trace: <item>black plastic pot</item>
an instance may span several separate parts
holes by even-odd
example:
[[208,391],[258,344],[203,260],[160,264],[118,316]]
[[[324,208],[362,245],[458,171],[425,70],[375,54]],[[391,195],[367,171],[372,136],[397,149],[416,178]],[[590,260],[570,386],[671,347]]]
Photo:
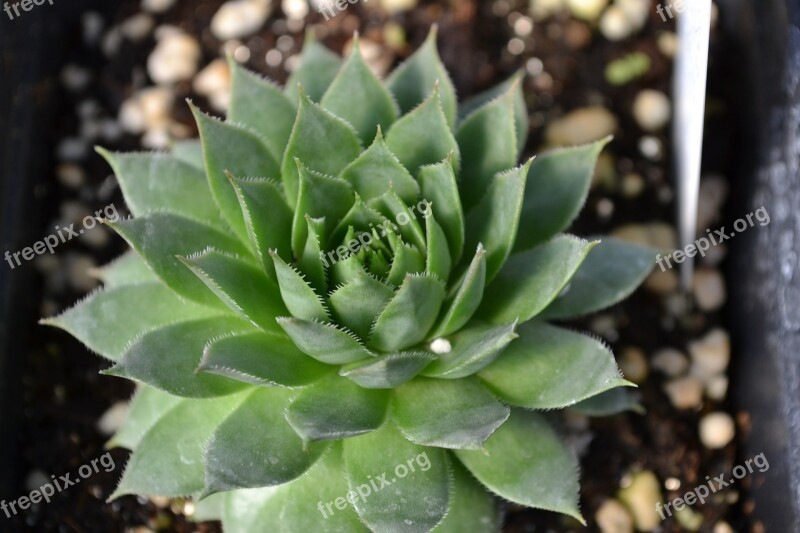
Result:
[[739,173],[729,211],[732,220],[765,206],[770,215],[770,225],[747,230],[730,242],[731,260],[729,266],[730,318],[734,351],[733,398],[737,409],[748,414],[751,428],[743,438],[740,459],[745,460],[763,452],[771,467],[753,485],[746,497],[754,502],[753,518],[763,523],[768,532],[800,531],[800,263],[800,78],[800,0],[734,0],[725,3],[727,29],[738,42],[739,87],[730,87],[740,95],[735,109],[742,132],[737,153]]

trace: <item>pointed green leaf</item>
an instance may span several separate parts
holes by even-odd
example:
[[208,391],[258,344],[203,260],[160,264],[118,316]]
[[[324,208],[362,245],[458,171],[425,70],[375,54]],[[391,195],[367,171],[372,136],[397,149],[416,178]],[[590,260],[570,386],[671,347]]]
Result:
[[563,408],[610,389],[630,384],[623,379],[610,350],[602,343],[590,337],[535,321],[520,325],[519,338],[508,347],[499,358],[479,373],[479,377],[502,399],[510,404],[533,409]]
[[268,251],[275,248],[282,257],[289,257],[291,252],[291,227],[293,215],[282,194],[281,187],[276,181],[264,178],[238,178],[229,176],[231,185],[236,194],[243,215],[249,241],[264,265],[271,267],[271,261],[268,256]]
[[205,167],[202,144],[200,139],[195,138],[189,139],[176,140],[172,143],[171,150],[171,154],[176,158],[184,162],[204,171]]
[[444,288],[441,282],[427,275],[408,275],[405,279],[393,298],[379,316],[373,328],[368,344],[381,351],[388,352],[400,350],[406,347],[416,344],[424,339],[436,320],[444,298]]
[[412,174],[416,175],[421,166],[440,162],[453,152],[453,169],[458,172],[460,158],[458,145],[449,127],[441,106],[440,91],[435,87],[433,93],[420,105],[396,121],[387,134],[386,143],[389,149]]
[[311,100],[317,102],[321,99],[328,87],[334,79],[341,66],[342,59],[312,38],[309,31],[306,37],[298,67],[292,73],[287,80],[284,91],[289,99],[296,106],[302,102],[302,95],[299,90],[298,86],[302,86],[305,92]]
[[314,290],[305,280],[303,276],[292,267],[288,265],[275,253],[271,252],[275,268],[278,283],[285,306],[293,316],[308,320],[328,320],[327,310],[319,295]]
[[326,288],[326,271],[327,261],[323,261],[322,247],[324,246],[325,230],[325,218],[312,218],[306,214],[307,233],[306,242],[302,254],[298,262],[300,269],[305,273],[314,289],[320,293],[324,293]]
[[151,282],[158,282],[158,278],[147,265],[141,257],[133,251],[129,250],[104,266],[89,271],[91,275],[102,281],[105,287],[108,288]]
[[350,125],[311,101],[307,96],[303,96],[283,158],[281,169],[281,173],[286,195],[290,205],[296,205],[300,183],[297,159],[309,165],[311,169],[320,173],[336,176],[361,153],[361,147],[356,134]]
[[611,238],[604,237],[597,246],[592,249],[570,282],[565,293],[560,296],[543,311],[541,317],[551,319],[564,319],[585,315],[608,307],[626,298],[641,284],[653,268],[657,251]]
[[489,102],[505,94],[510,90],[513,94],[513,105],[518,152],[522,151],[526,143],[529,126],[528,112],[522,89],[524,72],[519,71],[507,80],[465,101],[459,108],[459,120],[462,121]]
[[440,59],[436,45],[437,29],[435,25],[430,31],[423,45],[419,48],[404,62],[393,71],[387,80],[387,86],[397,99],[403,114],[407,113],[430,95],[437,83],[440,88],[444,113],[447,118],[447,123],[452,127],[455,123],[457,100],[455,90],[447,72]]
[[[425,250],[426,246],[425,233],[418,218],[423,218],[427,212],[428,206],[422,201],[415,205],[407,205],[391,188],[383,194],[369,201],[368,205],[383,214],[387,219],[393,222],[388,226],[384,226],[384,230],[390,227],[407,242],[414,245],[421,251]],[[417,213],[417,206],[424,207]]]
[[418,375],[435,357],[432,353],[421,352],[405,352],[386,354],[379,357],[350,364],[342,367],[339,373],[355,382],[362,387],[374,389],[389,389],[394,388]]
[[237,314],[254,325],[266,331],[276,332],[280,331],[275,321],[275,317],[287,314],[276,280],[267,276],[264,271],[239,258],[209,249],[198,254],[180,258],[208,287],[216,295]]
[[329,286],[337,287],[346,284],[359,277],[367,274],[363,265],[355,255],[347,255],[342,251],[343,256],[338,253],[343,247],[339,246],[336,252],[332,251],[326,254],[326,259],[332,261],[330,267]]
[[466,221],[467,249],[472,248],[482,243],[486,250],[486,279],[489,283],[500,270],[511,252],[518,232],[519,219],[528,171],[531,161],[507,172],[496,174],[477,205],[467,213]]
[[425,375],[447,379],[458,379],[474,374],[492,363],[518,335],[515,333],[516,321],[502,326],[493,326],[476,323],[463,329],[451,338],[451,351],[440,354],[437,360],[425,370]]
[[330,296],[328,300],[333,314],[337,322],[347,327],[362,339],[367,337],[374,322],[379,314],[386,306],[395,292],[389,286],[363,273],[335,290]]
[[447,239],[441,227],[436,221],[432,213],[425,217],[426,223],[427,256],[426,263],[426,272],[434,275],[443,280],[448,280],[452,265],[452,261],[448,247]]
[[224,304],[175,256],[191,254],[209,247],[246,257],[250,252],[232,236],[200,223],[170,213],[156,213],[134,219],[122,220],[108,224],[128,242],[143,258],[148,265],[166,285],[182,296],[213,307],[224,308]]
[[356,436],[378,429],[383,423],[389,399],[388,391],[363,388],[351,381],[338,376],[333,376],[299,392],[297,397],[289,406],[286,413],[287,420],[304,441],[329,440],[336,440]]
[[258,133],[272,153],[277,156],[282,155],[289,137],[296,113],[295,105],[291,101],[278,87],[269,80],[261,77],[257,74],[246,69],[230,57],[228,61],[231,72],[231,97],[227,117],[228,121],[245,125]]
[[272,154],[263,140],[250,130],[233,124],[222,122],[203,113],[191,105],[202,141],[206,173],[211,192],[224,218],[241,238],[246,239],[247,235],[242,215],[237,197],[226,176],[226,171],[235,176],[246,177],[275,178],[279,176],[280,168],[275,154]]
[[159,282],[152,282],[96,290],[73,307],[55,317],[43,320],[42,324],[58,327],[74,336],[92,350],[113,361],[118,360],[132,341],[148,331],[180,322],[227,314],[227,311],[206,307],[182,298]]
[[204,496],[228,490],[279,485],[295,479],[306,471],[326,449],[327,444],[314,444],[304,447],[302,441],[285,420],[284,413],[296,393],[287,389],[275,388],[256,388],[241,405],[227,417],[215,431],[206,449],[205,458],[206,470]]
[[411,533],[427,533],[441,521],[447,512],[450,498],[449,489],[450,483],[448,458],[444,450],[416,445],[408,441],[393,427],[389,425],[368,434],[344,440],[344,455],[346,474],[350,490],[362,494],[371,483],[380,482],[382,490],[372,491],[363,498],[354,498],[354,504],[361,519],[374,531],[393,531]]
[[645,414],[645,410],[638,402],[636,397],[632,394],[630,389],[626,387],[617,387],[606,391],[581,401],[571,406],[570,410],[592,417],[606,417],[622,413],[626,411],[630,411],[640,414]]
[[195,398],[222,396],[241,390],[246,385],[223,377],[209,374],[195,373],[203,354],[205,346],[217,337],[253,331],[252,327],[239,319],[219,317],[180,323],[158,329],[145,334],[133,343],[117,364],[102,373],[136,380],[176,396]]
[[444,380],[417,378],[398,387],[395,391],[393,402],[393,419],[401,433],[409,440],[420,445],[456,449],[480,449],[488,437],[508,418],[510,409],[499,402],[474,379]]
[[468,210],[477,203],[486,192],[496,174],[513,168],[517,164],[518,155],[513,106],[514,92],[510,88],[507,93],[483,106],[459,125],[456,135],[462,157],[462,172],[460,176],[463,206]]
[[450,251],[454,264],[460,259],[463,250],[465,238],[464,217],[457,182],[449,156],[445,160],[435,164],[423,166],[419,173],[419,181],[421,185],[421,196],[430,203],[432,212],[441,226],[447,238],[450,247]]
[[445,336],[457,331],[468,322],[478,308],[482,300],[484,291],[486,268],[486,253],[481,244],[478,244],[475,254],[466,272],[455,286],[457,290],[452,298],[445,302],[444,306],[446,310],[430,337],[435,338]]
[[537,315],[560,294],[577,270],[595,243],[587,242],[572,236],[561,235],[548,242],[528,251],[513,254],[508,260],[495,281],[487,289],[477,315],[495,324],[506,323],[517,319],[521,322],[525,322]]
[[344,217],[342,217],[329,240],[330,243],[343,242],[346,234],[350,228],[359,228],[359,236],[366,246],[372,245],[372,233],[375,227],[381,227],[388,221],[381,213],[365,204],[360,194],[356,191],[354,194],[355,199],[353,205]]
[[320,379],[331,370],[329,366],[319,363],[302,352],[287,337],[263,333],[251,333],[242,335],[214,339],[205,349],[198,371],[224,376],[255,385],[295,387],[306,385]]
[[502,521],[502,515],[494,499],[478,481],[470,474],[466,470],[459,461],[451,460],[450,465],[453,474],[453,482],[450,495],[450,507],[446,516],[430,533],[461,533],[469,531],[471,533],[495,533],[501,529]]
[[407,275],[426,272],[425,259],[413,246],[401,243],[395,251],[391,266],[387,278],[388,283],[395,285],[400,285]]
[[166,413],[144,436],[129,460],[120,484],[109,499],[113,499],[128,494],[153,495],[171,497],[184,497],[202,490],[204,483],[203,449],[214,430],[247,396],[246,392],[223,397],[206,400],[185,400]]
[[305,217],[324,218],[326,226],[324,238],[332,233],[337,223],[351,208],[354,202],[354,196],[351,186],[345,181],[341,179],[311,171],[298,161],[295,164],[299,172],[299,193],[292,228],[292,248],[296,257],[301,257],[304,249],[308,233],[308,224]]
[[407,204],[414,202],[419,194],[419,186],[412,176],[389,149],[385,143],[380,127],[371,145],[343,170],[340,177],[350,183],[358,194],[366,200],[377,197],[392,189]]
[[186,163],[171,155],[162,153],[112,153],[102,149],[97,150],[112,167],[122,189],[126,204],[135,217],[163,210],[167,210],[197,221],[217,226],[228,227],[220,218],[219,210],[212,196],[203,170]]
[[321,106],[350,123],[358,133],[363,144],[369,144],[375,136],[375,126],[388,129],[397,118],[399,111],[391,95],[367,64],[362,55],[356,36],[349,56],[321,100]]
[[488,440],[483,450],[455,450],[455,454],[471,473],[484,485],[496,494],[512,502],[525,506],[557,512],[571,516],[584,523],[578,508],[578,463],[547,422],[537,413],[513,410],[509,419]]
[[580,211],[586,200],[598,155],[611,138],[607,138],[592,144],[558,150],[538,155],[531,166],[520,219],[520,230],[514,247],[515,251],[527,250],[549,239],[567,228]]
[[343,364],[375,357],[362,346],[358,340],[349,333],[338,328],[332,324],[323,323],[295,318],[281,318],[277,321],[294,342],[299,349],[308,355],[324,363],[331,364]]
[[127,413],[124,421],[112,438],[106,445],[107,448],[122,447],[132,450],[136,449],[144,436],[155,424],[159,420],[179,404],[188,400],[171,395],[154,388],[141,384],[136,390],[129,404]]

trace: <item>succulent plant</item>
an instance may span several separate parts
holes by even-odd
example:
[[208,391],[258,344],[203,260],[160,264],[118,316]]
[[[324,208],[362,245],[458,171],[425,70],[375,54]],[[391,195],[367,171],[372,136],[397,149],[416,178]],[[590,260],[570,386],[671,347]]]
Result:
[[520,74],[458,107],[454,87],[439,58],[435,32],[383,82],[368,68],[356,42],[345,61],[311,40],[283,90],[231,61],[233,92],[226,121],[214,119],[192,106],[201,140],[178,142],[170,153],[111,153],[101,150],[117,176],[132,218],[108,223],[133,249],[97,272],[105,286],[47,323],[64,329],[114,364],[104,373],[138,382],[126,422],[109,444],[134,450],[113,498],[130,493],[195,498],[197,519],[222,518],[226,531],[471,531],[497,531],[501,514],[497,498],[582,519],[578,507],[578,463],[544,412],[568,407],[592,414],[608,413],[621,406],[620,388],[626,385],[607,346],[595,339],[545,322],[586,315],[620,301],[638,285],[653,266],[653,251],[614,240],[586,240],[563,234],[585,202],[596,158],[607,141],[551,152],[518,164],[528,127]]

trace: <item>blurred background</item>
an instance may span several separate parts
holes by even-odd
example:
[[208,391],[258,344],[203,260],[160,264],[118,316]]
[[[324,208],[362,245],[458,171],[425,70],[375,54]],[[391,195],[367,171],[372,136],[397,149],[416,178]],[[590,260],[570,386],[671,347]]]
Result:
[[[525,157],[559,146],[585,143],[613,134],[614,138],[600,158],[585,210],[571,231],[579,235],[609,234],[669,250],[676,249],[670,122],[672,65],[679,45],[674,29],[679,0],[358,0],[329,5],[316,0],[56,0],[0,13],[0,142],[2,251],[17,251],[109,204],[127,213],[116,180],[93,146],[117,150],[158,150],[197,133],[185,98],[213,114],[224,116],[231,84],[224,54],[282,84],[296,64],[307,32],[336,52],[347,52],[356,30],[371,67],[383,77],[417,47],[436,23],[440,54],[462,100],[523,70],[530,131]],[[677,271],[657,269],[627,302],[574,324],[611,344],[626,378],[638,384],[637,405],[604,419],[568,412],[562,430],[582,464],[581,508],[590,530],[611,533],[639,531],[800,531],[800,450],[798,440],[800,289],[795,271],[800,230],[797,180],[800,52],[799,18],[793,0],[720,0],[714,5],[698,232],[713,231],[763,206],[773,219],[711,250],[699,263],[691,293],[680,292]],[[97,227],[20,266],[0,265],[0,497],[12,500],[104,453],[105,443],[124,418],[132,387],[128,381],[97,375],[107,364],[65,334],[36,324],[38,317],[55,315],[98,285],[91,271],[124,251],[124,243],[103,227]],[[125,497],[107,504],[129,452],[114,449],[115,471],[100,473],[9,519],[0,514],[0,531],[219,531],[218,522],[194,523],[192,501]],[[654,505],[679,496],[763,452],[772,467],[662,521]],[[507,506],[506,532],[579,531],[581,526],[569,518]]]

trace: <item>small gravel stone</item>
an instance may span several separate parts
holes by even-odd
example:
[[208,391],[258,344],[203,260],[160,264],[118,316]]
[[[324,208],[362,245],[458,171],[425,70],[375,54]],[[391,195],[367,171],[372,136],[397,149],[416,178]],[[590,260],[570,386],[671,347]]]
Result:
[[52,483],[52,479],[43,471],[39,469],[36,469],[31,471],[26,477],[25,486],[28,491],[32,491],[38,489],[43,486],[49,483]]
[[700,185],[698,200],[698,205],[697,228],[700,233],[712,228],[711,226],[720,219],[721,211],[729,193],[729,187],[724,177],[719,175],[713,175],[703,176]]
[[123,37],[122,33],[119,27],[113,26],[103,36],[101,44],[101,49],[106,57],[111,58],[115,56],[119,50],[122,43]]
[[98,284],[98,280],[92,277],[88,272],[96,267],[94,260],[91,256],[80,254],[72,254],[67,256],[66,261],[68,276],[68,280],[71,286],[76,290],[82,292],[89,292]]
[[171,88],[164,87],[150,87],[139,92],[137,96],[143,116],[144,124],[145,128],[152,128],[161,127],[169,121],[174,102],[175,95]]
[[143,146],[150,149],[165,149],[169,147],[172,139],[167,129],[161,128],[154,128],[146,131],[141,140]]
[[566,0],[537,0],[529,2],[531,15],[536,22],[541,21],[553,15],[566,7]]
[[691,342],[688,347],[692,362],[692,374],[704,380],[723,373],[726,371],[730,361],[730,342],[728,334],[723,330],[718,328],[713,330],[701,339]]
[[698,531],[702,525],[703,521],[703,514],[693,510],[689,507],[685,507],[675,513],[675,520],[687,531]]
[[643,224],[630,224],[619,227],[613,231],[612,236],[637,244],[654,247],[671,253],[677,247],[677,236],[675,230],[671,225],[660,222]]
[[634,31],[630,21],[623,10],[616,5],[612,5],[604,12],[600,20],[599,27],[601,34],[607,39],[611,41],[620,41],[630,36]]
[[196,73],[201,53],[200,45],[195,38],[178,29],[161,27],[157,37],[158,41],[155,48],[148,58],[147,63],[148,73],[156,84],[170,84],[189,79]]
[[176,0],[142,0],[141,5],[142,9],[149,12],[154,13],[160,13],[164,12],[169,9],[175,4]]
[[713,246],[709,249],[701,260],[702,263],[710,267],[718,267],[727,255],[727,245],[721,242],[719,245]]
[[81,20],[83,41],[87,45],[94,45],[99,40],[105,25],[104,19],[100,13],[93,11],[88,11],[82,15]]
[[307,0],[282,0],[281,5],[281,9],[289,19],[300,20],[304,19],[309,12]]
[[713,533],[734,533],[733,528],[728,523],[724,521],[720,521],[715,524],[713,528]]
[[380,0],[381,7],[391,15],[408,11],[417,6],[419,0]]
[[613,499],[608,499],[600,506],[595,515],[595,520],[602,533],[634,533],[634,528],[633,519],[626,507],[617,500]]
[[216,59],[199,72],[193,82],[193,87],[196,92],[208,98],[218,111],[226,111],[227,105],[221,108],[218,106],[228,103],[230,98],[231,81],[229,68],[226,61],[222,59]]
[[139,134],[143,132],[145,128],[145,123],[144,114],[137,97],[133,97],[123,102],[120,108],[118,119],[120,125],[126,132],[134,134]]
[[60,79],[62,84],[67,90],[75,92],[79,91],[87,87],[91,80],[91,73],[89,70],[74,64],[66,64],[63,68],[60,75]]
[[672,58],[676,55],[678,47],[678,39],[676,34],[672,32],[666,31],[659,34],[656,40],[659,51],[668,58]]
[[62,163],[57,166],[56,171],[57,178],[60,184],[68,188],[77,189],[86,183],[86,176],[81,166],[69,163]]
[[230,0],[220,7],[211,20],[211,32],[218,39],[222,41],[248,36],[259,30],[267,20],[272,8],[272,0]]
[[88,155],[89,149],[89,145],[84,138],[70,137],[61,140],[57,146],[57,156],[59,160],[66,161],[79,161]]
[[703,390],[703,383],[693,375],[681,378],[675,379],[665,384],[664,390],[673,406],[678,409],[692,409],[700,406],[702,402]]
[[657,370],[670,377],[677,377],[686,374],[689,368],[689,362],[687,357],[679,350],[672,348],[662,348],[653,354],[652,361],[652,367]]
[[639,92],[635,98],[633,105],[633,115],[636,121],[643,130],[651,132],[661,130],[669,121],[671,114],[671,104],[669,98],[662,92],[656,90],[646,89]]
[[704,446],[709,449],[719,449],[723,448],[732,441],[735,435],[735,424],[731,416],[723,412],[715,412],[706,415],[699,421],[699,433],[700,439]]
[[704,268],[696,270],[693,280],[693,293],[698,306],[703,311],[709,312],[718,310],[723,306],[726,301],[727,294],[726,293],[725,282],[721,273],[717,270],[713,269]]
[[663,155],[663,146],[660,140],[653,136],[648,135],[643,137],[639,140],[638,147],[642,155],[653,161],[658,161],[662,159]]
[[648,532],[657,528],[661,524],[661,519],[656,510],[656,505],[663,500],[659,482],[655,474],[649,471],[642,471],[633,475],[630,484],[621,489],[618,496],[621,501],[626,504],[634,519],[634,523],[637,530]]
[[674,293],[679,288],[679,279],[677,274],[671,269],[663,271],[659,268],[654,268],[650,275],[645,280],[644,285],[646,289],[660,295],[666,295]]
[[629,173],[622,177],[621,188],[623,195],[627,198],[634,198],[639,196],[644,191],[646,184],[641,175],[637,173]]
[[645,354],[639,347],[626,347],[620,352],[619,359],[619,363],[620,369],[623,373],[624,377],[635,383],[639,384],[643,383],[646,379],[649,371],[648,364]]
[[595,21],[599,18],[601,13],[608,3],[608,0],[567,0],[567,6],[573,15],[573,16],[590,22]]
[[133,42],[138,42],[149,36],[153,31],[155,24],[153,17],[145,13],[139,13],[125,20],[120,27],[120,31],[124,37]]
[[726,397],[729,384],[729,380],[727,376],[723,375],[716,375],[707,380],[705,392],[707,397],[715,401],[723,401]]
[[593,106],[574,110],[563,117],[552,122],[548,125],[545,135],[548,144],[554,146],[568,146],[584,144],[596,141],[614,133],[618,127],[618,122],[615,116],[607,109],[601,106]]
[[111,406],[101,417],[97,422],[96,427],[104,435],[109,436],[113,434],[121,427],[127,416],[129,407],[129,403],[124,401],[118,401]]

